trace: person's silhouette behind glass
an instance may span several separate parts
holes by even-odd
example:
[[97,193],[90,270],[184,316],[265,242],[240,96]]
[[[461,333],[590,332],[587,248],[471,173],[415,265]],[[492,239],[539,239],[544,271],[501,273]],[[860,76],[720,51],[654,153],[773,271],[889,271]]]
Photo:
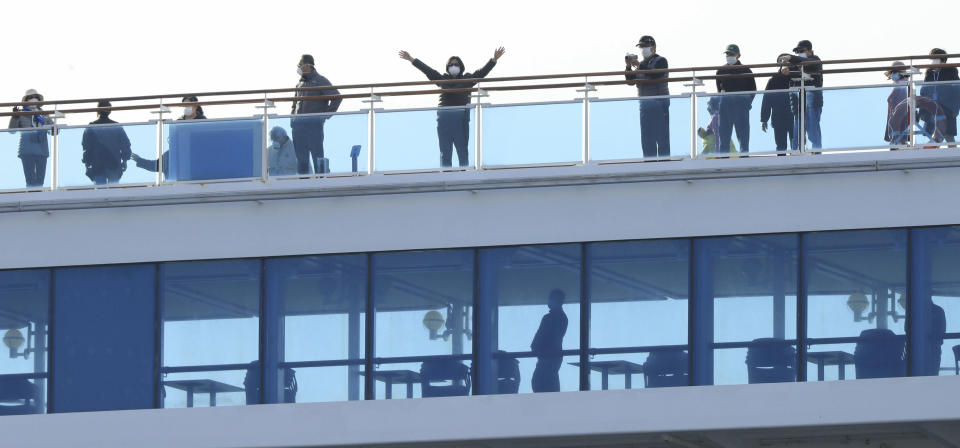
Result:
[[564,293],[559,289],[555,289],[550,292],[548,303],[549,311],[543,318],[531,344],[531,349],[537,357],[537,363],[531,379],[531,385],[534,392],[556,392],[560,390],[559,377],[559,372],[562,362],[562,342],[568,326],[568,320],[562,308],[565,297]]

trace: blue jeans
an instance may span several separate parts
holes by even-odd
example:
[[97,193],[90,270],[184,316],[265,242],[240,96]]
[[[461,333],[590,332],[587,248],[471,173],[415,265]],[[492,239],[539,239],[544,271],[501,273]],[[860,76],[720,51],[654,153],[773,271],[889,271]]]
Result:
[[750,98],[737,96],[726,96],[721,98],[718,117],[718,142],[719,148],[730,148],[732,135],[735,128],[740,147],[740,152],[746,153],[749,152],[749,136],[750,132],[749,115],[751,104]]
[[[814,149],[822,149],[822,136],[820,123],[822,111],[822,91],[806,92],[806,98],[804,115],[806,134],[809,143],[806,147]],[[794,139],[798,143],[800,137],[799,126],[799,115],[795,115],[794,132]],[[798,97],[794,94],[794,98]]]
[[655,157],[670,157],[669,123],[669,100],[665,99],[647,100],[641,99],[639,107],[641,134],[641,145],[644,158]]

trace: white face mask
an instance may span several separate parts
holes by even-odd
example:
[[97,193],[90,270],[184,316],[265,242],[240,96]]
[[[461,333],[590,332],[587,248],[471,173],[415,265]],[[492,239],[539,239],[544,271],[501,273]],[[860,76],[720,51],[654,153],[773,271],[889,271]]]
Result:
[[727,56],[726,59],[727,64],[729,64],[731,65],[736,63],[737,62],[737,58],[734,56]]
[[302,68],[298,66],[296,71],[298,75],[302,76],[303,74]]
[[28,102],[32,103],[36,103],[40,100],[34,97],[28,100]]
[[455,65],[450,65],[447,70],[450,75],[452,76],[456,76],[460,74],[460,67]]
[[645,59],[650,57],[653,53],[651,48],[649,47],[642,47],[641,49],[641,53],[642,55]]
[[190,116],[194,114],[194,107],[192,106],[186,106],[184,109],[184,116]]

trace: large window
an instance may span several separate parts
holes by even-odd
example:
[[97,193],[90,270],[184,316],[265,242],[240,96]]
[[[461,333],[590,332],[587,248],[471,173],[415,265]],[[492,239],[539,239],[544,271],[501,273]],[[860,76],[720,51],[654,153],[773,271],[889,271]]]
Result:
[[960,227],[912,229],[912,283],[909,298],[913,333],[911,347],[911,376],[960,375]]
[[376,397],[389,399],[462,395],[469,395],[472,390],[472,366],[474,279],[474,250],[436,250],[377,254],[373,256],[373,294],[375,314],[375,354],[373,376]]
[[798,368],[796,320],[797,288],[797,234],[749,236],[699,239],[695,241],[695,296],[694,317],[695,321],[694,368],[696,372],[695,384],[740,384],[796,381]]
[[46,409],[48,354],[49,311],[50,297],[50,274],[48,270],[19,270],[0,272],[0,330],[4,343],[0,350],[0,415],[43,413]]
[[581,244],[512,247],[480,250],[478,333],[481,337],[478,341],[478,371],[479,393],[553,392],[579,390],[579,364],[580,334]]
[[341,401],[364,399],[361,372],[365,357],[365,322],[367,302],[367,255],[352,255],[278,258],[266,260],[265,297],[266,343],[264,380],[265,388],[265,403]]
[[876,230],[814,233],[804,236],[804,265],[807,317],[807,334],[805,360],[807,364],[807,381],[823,380],[906,376],[907,357],[905,331],[907,272],[907,230]]
[[590,307],[590,346],[589,353],[590,388],[594,390],[674,386],[689,385],[688,325],[688,302],[690,245],[689,240],[664,240],[662,241],[597,243],[586,245]]
[[161,264],[162,340],[163,344],[162,391],[164,407],[224,406],[260,403],[262,370],[259,349],[259,325],[261,260],[226,260],[224,261],[169,263]]
[[155,404],[155,352],[156,266],[148,264],[56,269],[54,286],[53,377],[53,411],[58,412],[95,411],[152,408]]

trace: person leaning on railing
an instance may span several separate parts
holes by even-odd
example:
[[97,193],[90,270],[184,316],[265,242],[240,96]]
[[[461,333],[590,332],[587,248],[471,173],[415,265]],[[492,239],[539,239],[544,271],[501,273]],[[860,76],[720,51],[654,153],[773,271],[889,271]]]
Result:
[[[944,119],[944,136],[947,142],[955,142],[957,134],[957,127],[958,111],[960,111],[960,78],[957,67],[945,67],[941,68],[927,68],[924,79],[925,82],[938,82],[953,81],[952,83],[921,86],[919,95],[930,98],[938,103],[943,110],[944,114],[943,118],[936,118],[930,117],[925,123],[925,131],[929,134],[933,134],[936,126],[936,119]],[[944,50],[939,48],[935,48],[930,51],[931,59],[931,64],[946,64],[948,59],[936,56],[949,54]]]
[[[668,157],[670,153],[669,118],[669,97],[653,100],[641,100],[639,106],[641,137],[641,145],[644,158],[659,157]],[[640,39],[637,45],[641,50],[641,57],[629,53],[625,58],[626,66],[625,71],[663,69],[668,69],[668,60],[657,53],[656,41],[652,36],[644,35]],[[669,89],[666,80],[668,72],[647,74],[625,73],[627,81],[640,80],[652,80],[663,79],[663,82],[643,83],[627,83],[636,86],[640,97],[655,96],[669,96]]]
[[[298,174],[309,174],[312,162],[314,173],[321,174],[326,170],[320,166],[320,159],[324,159],[324,125],[329,116],[318,116],[316,117],[295,117],[291,119],[292,138],[298,162]],[[301,88],[332,86],[331,82],[325,77],[319,74],[316,70],[313,56],[309,54],[303,54],[297,66],[297,72],[300,76],[300,80],[296,87]],[[342,102],[341,98],[330,100],[298,100],[293,103],[291,113],[295,115],[305,114],[328,113],[336,112]],[[321,90],[297,91],[295,96],[300,97],[335,95],[341,94],[337,89],[319,89]]]
[[[804,99],[804,125],[811,148],[819,150],[822,146],[822,136],[820,123],[823,105],[823,90],[807,91]],[[816,72],[808,78],[800,79],[800,67],[795,69],[795,78],[791,83],[791,87],[823,87],[822,64],[804,65],[802,69],[804,73]],[[781,63],[797,64],[822,60],[813,53],[812,43],[808,40],[801,40],[793,50],[796,55],[782,58]],[[799,132],[799,102],[794,125],[798,140],[802,137]]]
[[[18,149],[18,156],[21,160],[26,186],[30,188],[43,186],[45,178],[47,160],[49,156],[48,130],[38,130],[36,131],[21,131]],[[51,116],[36,114],[38,115],[12,115],[9,124],[9,129],[22,129],[39,128],[54,124]],[[43,106],[34,104],[43,101],[43,96],[34,89],[28,89],[22,99],[22,102],[27,102],[32,104],[23,106],[22,111],[41,111]],[[18,107],[13,107],[14,113],[22,110]]]
[[[749,153],[749,139],[750,131],[749,114],[755,94],[721,95],[720,100],[718,119],[718,148],[725,148],[730,145],[732,134],[735,127],[741,151],[745,153]],[[755,78],[751,77],[722,78],[726,75],[735,75],[752,74],[750,68],[742,67],[740,50],[737,44],[730,44],[725,47],[726,67],[717,71],[716,87],[719,93],[744,92],[753,92],[757,91]]]
[[[206,119],[202,106],[194,105],[200,100],[195,96],[187,96],[181,99],[184,110],[183,116],[178,119],[178,121],[189,120],[201,120]],[[130,155],[138,167],[153,172],[158,172],[158,159],[146,159],[134,153]],[[175,180],[170,175],[170,161],[169,150],[163,152],[161,156],[162,164],[162,169],[164,177],[170,180]],[[176,140],[171,134],[168,138],[172,145]],[[171,133],[175,131],[176,128],[171,128]]]
[[[452,167],[452,149],[456,147],[459,166],[469,166],[468,152],[470,111],[466,109],[441,110],[437,114],[437,127],[439,147],[442,167]],[[418,59],[412,57],[407,51],[401,50],[399,54],[400,58],[409,61],[431,81],[479,78],[485,78],[496,64],[499,59],[505,52],[505,48],[501,47],[495,50],[494,55],[483,67],[472,73],[466,72],[464,62],[457,56],[452,56],[447,60],[444,74],[440,73]],[[439,107],[449,107],[464,106],[470,103],[470,92],[464,92],[441,93]],[[442,89],[466,89],[474,87],[477,83],[475,80],[461,83],[446,83],[437,85]]]

